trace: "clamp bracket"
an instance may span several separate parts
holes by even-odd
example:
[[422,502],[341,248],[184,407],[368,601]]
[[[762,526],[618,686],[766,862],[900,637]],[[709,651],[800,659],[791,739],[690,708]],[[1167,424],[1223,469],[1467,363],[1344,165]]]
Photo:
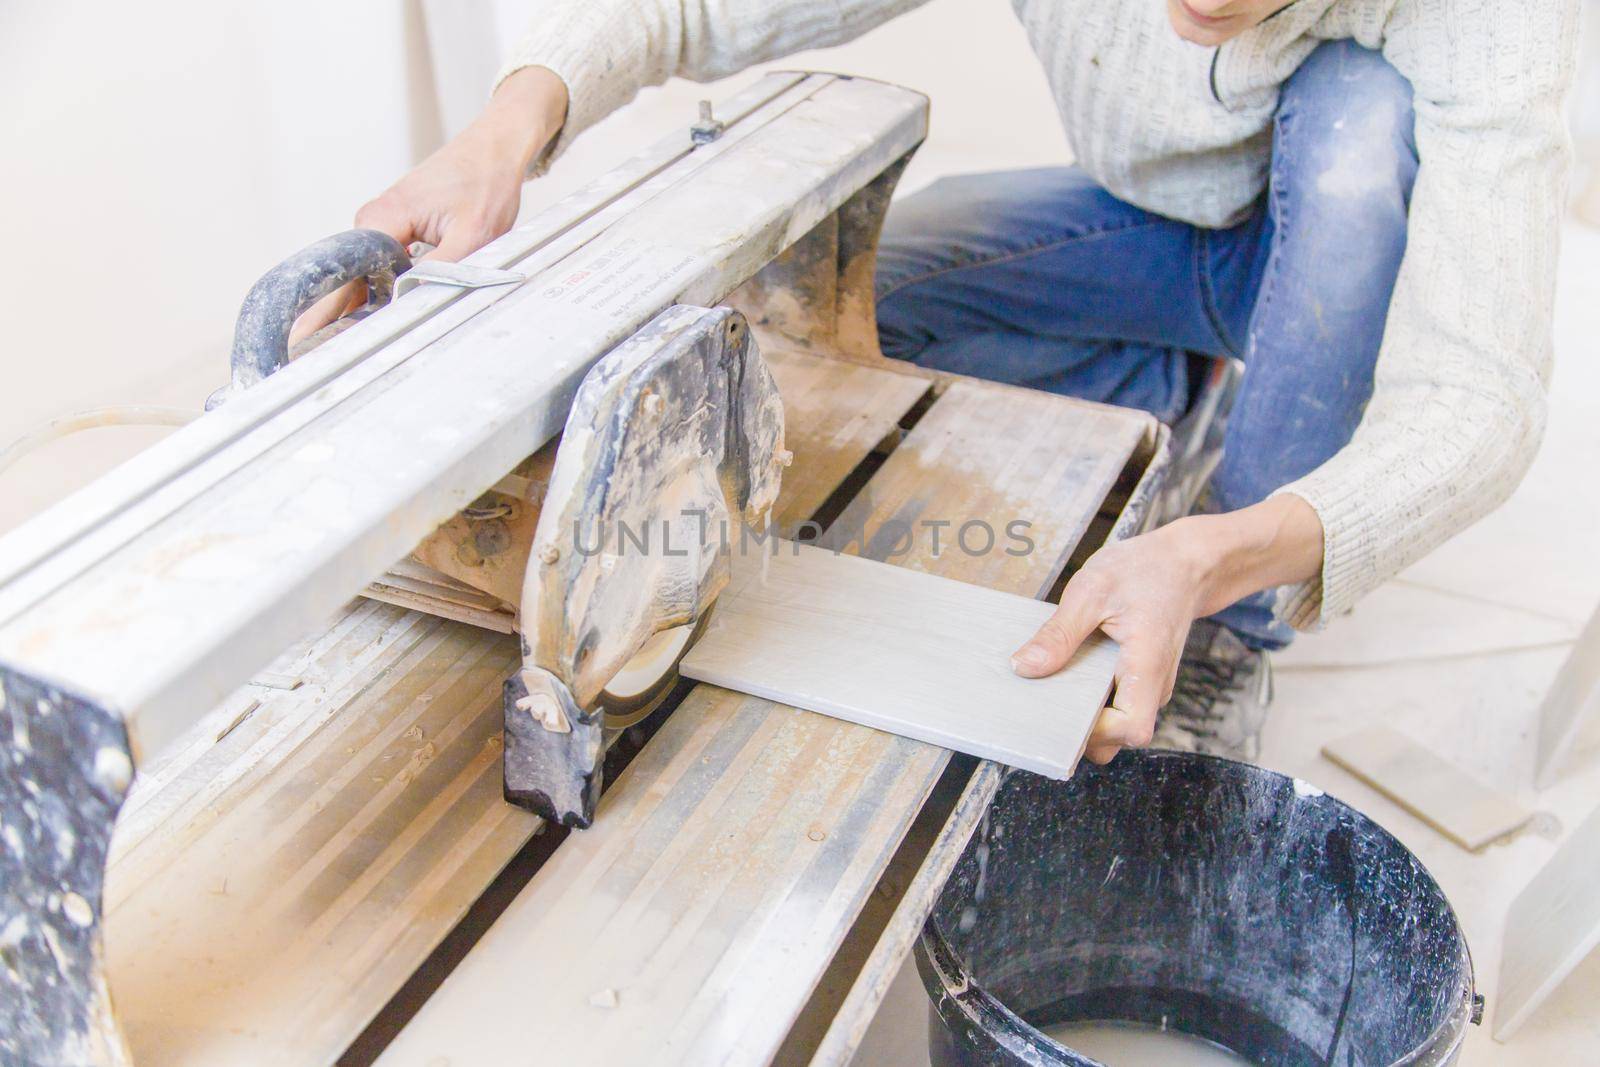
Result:
[[433,260],[415,262],[408,271],[395,280],[395,296],[400,297],[422,284],[439,284],[465,289],[476,289],[525,282],[528,276],[518,271],[485,267],[466,263]]

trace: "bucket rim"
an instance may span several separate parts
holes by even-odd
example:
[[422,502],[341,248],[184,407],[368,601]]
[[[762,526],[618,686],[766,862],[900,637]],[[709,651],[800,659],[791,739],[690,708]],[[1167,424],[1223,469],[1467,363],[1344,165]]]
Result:
[[[930,911],[914,945],[919,973],[933,1009],[947,1025],[952,1020],[943,1007],[952,1004],[964,1017],[1002,1047],[1029,1062],[1037,1062],[1041,1051],[1047,1055],[1041,1067],[1076,1067],[1098,1063],[1047,1036],[999,1000],[971,972]],[[1476,974],[1470,949],[1456,909],[1427,865],[1395,835],[1358,808],[1316,785],[1319,796],[1332,801],[1400,848],[1414,863],[1441,900],[1452,924],[1465,977],[1457,1004],[1413,1050],[1389,1067],[1435,1067],[1452,1062],[1465,1039],[1468,1025],[1478,1022]],[[1125,750],[1116,760],[1222,763],[1286,783],[1302,799],[1314,799],[1296,787],[1303,779],[1245,761],[1204,753],[1166,750]],[[1044,1047],[1019,1044],[1030,1035],[1043,1039]],[[1062,779],[1052,784],[1064,785],[1071,779]]]

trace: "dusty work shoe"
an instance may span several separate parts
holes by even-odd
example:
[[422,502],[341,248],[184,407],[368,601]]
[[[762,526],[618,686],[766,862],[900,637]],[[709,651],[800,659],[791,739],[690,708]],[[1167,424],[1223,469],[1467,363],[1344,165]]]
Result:
[[1272,672],[1268,653],[1248,648],[1229,628],[1208,620],[1194,622],[1183,651],[1172,697],[1159,713],[1151,747],[1208,754],[1249,761],[1259,758],[1261,732],[1273,694]]

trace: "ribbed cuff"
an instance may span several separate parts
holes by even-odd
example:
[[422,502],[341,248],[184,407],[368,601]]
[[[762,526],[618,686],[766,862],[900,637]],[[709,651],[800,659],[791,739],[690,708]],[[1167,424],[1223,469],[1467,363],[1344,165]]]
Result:
[[1375,583],[1372,576],[1377,573],[1373,540],[1367,532],[1370,513],[1366,496],[1358,488],[1315,472],[1278,490],[1273,495],[1291,494],[1300,497],[1316,511],[1323,528],[1323,561],[1320,573],[1307,581],[1281,588],[1276,608],[1277,616],[1298,631],[1320,631],[1332,618],[1348,612]]
[[615,76],[616,62],[604,43],[603,26],[591,26],[582,13],[572,13],[558,24],[544,23],[515,49],[495,78],[495,86],[521,69],[537,65],[549,69],[565,84],[568,95],[567,115],[559,133],[529,165],[528,178],[543,174],[576,136],[627,102],[636,91],[628,79]]

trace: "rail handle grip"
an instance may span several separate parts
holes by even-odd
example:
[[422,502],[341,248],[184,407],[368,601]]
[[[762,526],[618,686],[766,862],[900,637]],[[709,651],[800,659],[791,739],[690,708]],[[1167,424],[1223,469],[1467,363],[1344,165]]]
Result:
[[289,336],[295,320],[316,301],[352,281],[365,278],[368,288],[367,312],[388,303],[396,276],[410,268],[411,262],[404,248],[389,235],[371,229],[352,229],[323,239],[290,256],[259,279],[246,296],[237,319],[230,359],[230,382],[207,401],[208,410],[281,369],[289,360]]

